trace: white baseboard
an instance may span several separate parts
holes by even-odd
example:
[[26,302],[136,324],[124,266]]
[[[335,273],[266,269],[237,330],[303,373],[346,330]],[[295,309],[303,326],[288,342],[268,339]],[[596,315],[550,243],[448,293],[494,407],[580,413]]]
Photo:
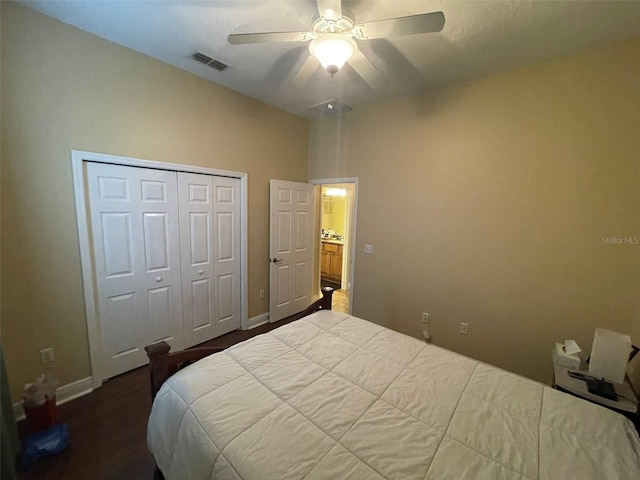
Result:
[[247,330],[249,330],[265,324],[269,322],[269,314],[270,313],[266,312],[262,314],[248,319],[248,325]]
[[[56,391],[56,404],[60,405],[89,393],[93,391],[93,381],[91,377],[87,377],[85,378],[59,387]],[[21,402],[13,404],[14,415],[15,415],[17,421],[21,420],[25,418],[24,410]]]

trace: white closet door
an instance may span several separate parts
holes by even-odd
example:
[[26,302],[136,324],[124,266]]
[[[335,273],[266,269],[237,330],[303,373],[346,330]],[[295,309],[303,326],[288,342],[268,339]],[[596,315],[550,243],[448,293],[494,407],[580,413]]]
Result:
[[212,187],[213,189],[212,176],[179,172],[178,178],[181,255],[183,311],[185,347],[192,346],[213,337],[213,308],[214,304],[213,291],[212,230]]
[[178,173],[180,220],[182,281],[185,347],[192,346],[236,329],[240,328],[240,229],[239,180],[199,174]]
[[175,350],[184,348],[182,326],[176,173],[172,172],[98,163],[87,163],[87,178],[94,249],[102,355],[102,378],[108,378],[148,363],[143,346],[165,339]]
[[240,253],[240,180],[236,178],[218,177],[213,177],[213,183],[214,201],[213,205],[214,219],[214,246],[213,250],[215,283],[215,335],[219,336],[237,329],[241,327],[240,294],[240,274],[241,270]]

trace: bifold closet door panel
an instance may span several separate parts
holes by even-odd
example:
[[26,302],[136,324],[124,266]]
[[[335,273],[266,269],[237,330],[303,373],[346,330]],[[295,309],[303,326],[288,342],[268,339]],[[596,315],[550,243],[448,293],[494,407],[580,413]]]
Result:
[[104,379],[148,363],[143,346],[165,339],[175,349],[184,349],[182,312],[177,179],[174,172],[107,164],[86,162],[86,171],[90,208],[90,221],[93,240]]
[[214,260],[215,290],[215,325],[216,336],[226,334],[241,327],[240,299],[241,273],[240,236],[241,232],[240,211],[240,180],[236,178],[220,177],[213,177],[214,206],[214,246],[213,250]]
[[212,218],[213,207],[212,202],[212,176],[179,172],[178,180],[182,284],[183,312],[185,347],[192,346],[214,337],[213,303]]
[[178,177],[183,309],[185,346],[192,346],[233,330],[240,328],[240,229],[239,180],[200,174],[194,174],[179,172]]

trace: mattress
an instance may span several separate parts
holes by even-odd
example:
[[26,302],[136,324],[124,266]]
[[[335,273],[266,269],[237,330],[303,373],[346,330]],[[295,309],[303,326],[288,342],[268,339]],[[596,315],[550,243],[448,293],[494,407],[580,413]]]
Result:
[[324,310],[202,359],[171,377],[156,395],[148,426],[148,446],[166,480],[237,479],[254,480],[313,479],[581,479],[640,479],[640,440],[631,422],[617,413],[557,391],[546,386],[346,314]]

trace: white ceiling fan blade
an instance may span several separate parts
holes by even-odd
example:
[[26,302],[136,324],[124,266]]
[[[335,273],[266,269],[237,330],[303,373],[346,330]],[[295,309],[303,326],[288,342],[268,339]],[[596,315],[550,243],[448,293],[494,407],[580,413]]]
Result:
[[317,0],[318,11],[321,16],[327,20],[338,20],[341,16],[341,0]]
[[302,66],[293,79],[293,85],[297,88],[301,88],[305,86],[315,71],[319,63],[317,59],[310,54],[307,59]]
[[228,42],[235,45],[240,44],[266,43],[279,42],[299,42],[311,40],[313,35],[309,32],[270,32],[266,33],[256,33],[234,34],[230,34],[228,37]]
[[362,39],[381,38],[391,36],[407,35],[438,32],[443,29],[445,22],[445,18],[443,12],[433,12],[431,13],[388,19],[357,25],[355,29],[357,38]]
[[365,81],[372,89],[378,89],[382,87],[386,84],[386,80],[367,58],[359,51],[355,51],[348,61],[351,66]]

